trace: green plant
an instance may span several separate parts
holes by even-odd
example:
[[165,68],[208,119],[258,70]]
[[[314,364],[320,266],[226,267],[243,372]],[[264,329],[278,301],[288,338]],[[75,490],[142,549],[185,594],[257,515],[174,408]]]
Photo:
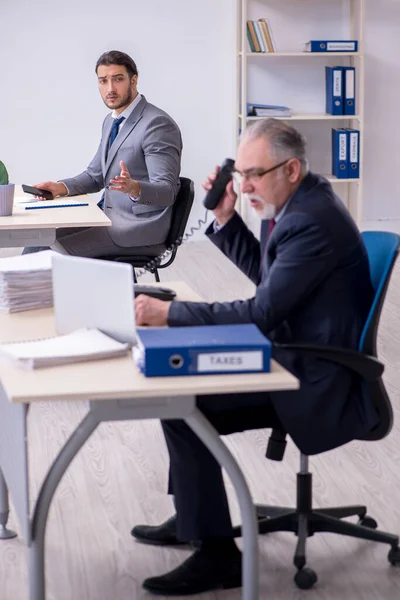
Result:
[[9,182],[9,178],[7,170],[4,164],[0,161],[0,185],[7,185]]

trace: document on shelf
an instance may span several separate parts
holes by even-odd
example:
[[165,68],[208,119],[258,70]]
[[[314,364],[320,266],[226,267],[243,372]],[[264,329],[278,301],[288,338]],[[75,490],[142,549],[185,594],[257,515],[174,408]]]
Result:
[[31,369],[77,363],[78,362],[110,358],[121,356],[127,353],[131,346],[129,343],[122,343],[115,340],[98,329],[80,329],[71,333],[50,338],[23,342],[0,344],[0,359],[6,360],[19,367],[26,369]]

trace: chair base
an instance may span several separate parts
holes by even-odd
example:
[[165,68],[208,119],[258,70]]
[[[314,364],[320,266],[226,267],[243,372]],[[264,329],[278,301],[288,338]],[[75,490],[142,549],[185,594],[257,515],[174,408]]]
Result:
[[[322,508],[316,510],[312,508],[311,485],[312,477],[311,473],[297,473],[297,508],[256,505],[259,533],[264,534],[275,532],[286,531],[295,533],[298,539],[293,562],[298,571],[294,579],[297,586],[303,589],[307,589],[313,586],[317,579],[315,572],[305,567],[306,563],[306,539],[318,532],[330,532],[366,540],[389,544],[392,548],[389,552],[388,559],[393,565],[400,566],[400,559],[399,536],[376,530],[377,524],[373,518],[367,516],[367,510],[365,506],[350,506]],[[341,520],[353,516],[358,516],[360,521],[356,524]],[[241,537],[241,526],[234,527],[234,537]]]

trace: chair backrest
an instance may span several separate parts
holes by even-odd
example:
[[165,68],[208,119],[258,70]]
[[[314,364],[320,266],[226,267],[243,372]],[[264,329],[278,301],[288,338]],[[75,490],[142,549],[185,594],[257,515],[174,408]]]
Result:
[[[358,350],[363,353],[376,357],[377,335],[378,327],[386,294],[395,262],[399,252],[400,244],[400,237],[396,234],[388,232],[381,232],[370,231],[361,233],[368,255],[371,281],[375,295],[363,330],[360,339]],[[373,383],[365,383],[372,398],[379,416],[379,423],[375,428],[361,439],[370,441],[382,439],[390,432],[393,424],[393,413],[391,403],[381,377],[379,380]],[[280,461],[283,457],[286,445],[286,432],[277,428],[272,431],[269,441],[266,454],[267,458]]]
[[185,177],[180,177],[180,188],[173,206],[172,216],[170,229],[166,241],[166,246],[169,247],[173,244],[180,242],[184,234],[194,199],[194,185],[193,181]]
[[[400,237],[396,234],[388,232],[368,231],[362,233],[368,256],[372,284],[375,294],[359,343],[359,351],[372,356],[377,356],[377,332],[384,302],[395,262],[399,252],[400,242]],[[379,416],[379,424],[362,439],[371,441],[381,439],[389,433],[393,424],[393,413],[391,403],[381,377],[377,382],[368,384],[368,390],[373,400]]]
[[359,342],[359,351],[376,357],[376,348],[377,332],[383,306],[392,271],[398,255],[400,244],[400,237],[394,233],[378,231],[369,231],[361,233],[368,254],[370,273],[373,289],[375,294],[374,299]]

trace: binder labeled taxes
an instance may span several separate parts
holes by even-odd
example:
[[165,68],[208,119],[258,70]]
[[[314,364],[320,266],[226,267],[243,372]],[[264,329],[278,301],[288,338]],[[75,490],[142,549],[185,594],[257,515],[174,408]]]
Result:
[[343,115],[343,67],[339,66],[335,67],[330,67],[325,67],[326,81],[326,113],[334,115]]
[[342,67],[343,71],[343,114],[348,115],[356,115],[355,106],[356,93],[355,88],[355,67]]
[[133,349],[133,357],[143,374],[147,377],[202,375],[236,373],[269,372],[271,357],[271,343],[254,324],[238,324],[236,325],[224,325],[142,329],[138,329],[138,343]]
[[345,129],[332,129],[332,174],[339,179],[345,179],[349,177],[348,145],[348,131]]

